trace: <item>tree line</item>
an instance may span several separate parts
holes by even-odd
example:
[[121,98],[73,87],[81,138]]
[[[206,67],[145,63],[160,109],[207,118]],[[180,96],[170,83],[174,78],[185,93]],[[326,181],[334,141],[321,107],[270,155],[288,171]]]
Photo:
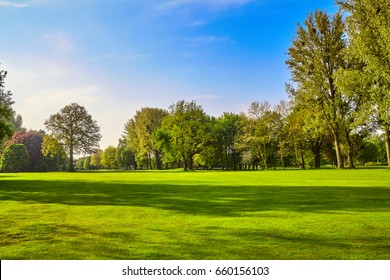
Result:
[[[13,148],[27,156],[21,145],[25,145],[30,163],[24,162],[24,169],[32,170],[43,169],[58,169],[68,165],[68,169],[155,169],[184,168],[184,170],[199,168],[209,169],[216,168],[234,170],[285,167],[307,168],[330,164],[338,168],[353,168],[357,165],[390,165],[390,1],[346,0],[337,2],[341,10],[333,15],[318,10],[308,15],[304,23],[300,24],[288,50],[286,63],[291,73],[291,82],[285,86],[290,100],[271,105],[266,101],[253,101],[246,111],[240,114],[226,113],[218,117],[210,116],[194,101],[181,100],[166,109],[156,108],[142,108],[126,122],[124,132],[117,146],[109,146],[104,151],[99,149],[100,128],[83,107],[77,104],[68,105],[58,113],[49,117],[44,123],[48,133],[25,131],[21,128],[21,118],[12,111],[11,93],[4,90],[4,79],[7,72],[1,71],[0,90],[0,137],[3,141],[3,153],[0,163],[0,168],[6,170],[9,158],[17,158],[13,150],[13,157],[7,156]],[[35,155],[31,151],[33,145],[27,139],[42,143],[36,150],[41,157],[37,165]],[[74,154],[84,154],[89,155],[78,159],[74,165]]]

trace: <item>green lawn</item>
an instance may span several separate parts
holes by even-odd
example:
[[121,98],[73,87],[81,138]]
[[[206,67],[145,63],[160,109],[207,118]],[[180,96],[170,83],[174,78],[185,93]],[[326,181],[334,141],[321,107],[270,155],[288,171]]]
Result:
[[0,174],[0,259],[390,259],[390,171],[383,169],[333,170],[232,172],[215,171],[211,172],[148,171],[122,172]]

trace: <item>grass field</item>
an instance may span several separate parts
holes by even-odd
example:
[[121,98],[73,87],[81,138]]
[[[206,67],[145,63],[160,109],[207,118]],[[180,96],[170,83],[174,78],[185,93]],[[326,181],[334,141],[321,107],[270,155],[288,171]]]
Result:
[[120,172],[0,174],[0,259],[324,259],[390,259],[390,171],[383,169],[363,169],[359,170],[332,170],[232,172],[215,171],[211,172],[148,171]]

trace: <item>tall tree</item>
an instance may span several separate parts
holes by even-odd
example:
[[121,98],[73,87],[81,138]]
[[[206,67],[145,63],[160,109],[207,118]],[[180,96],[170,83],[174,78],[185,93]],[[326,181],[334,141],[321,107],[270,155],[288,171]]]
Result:
[[64,146],[69,155],[70,160],[69,171],[74,171],[73,158],[75,153],[80,153],[91,154],[98,148],[100,139],[101,139],[100,128],[97,124],[87,112],[85,108],[73,102],[72,104],[68,105],[61,109],[59,113],[50,116],[44,123],[49,132]]
[[305,21],[305,28],[299,24],[296,37],[293,40],[292,45],[288,50],[288,59],[286,63],[291,71],[292,81],[298,86],[294,93],[302,96],[304,103],[309,104],[314,113],[320,114],[320,118],[325,120],[328,127],[332,133],[334,140],[334,146],[336,151],[338,168],[343,168],[344,164],[341,147],[341,134],[343,130],[345,107],[344,97],[335,84],[335,74],[338,69],[345,67],[345,61],[343,56],[343,52],[346,48],[345,31],[345,25],[343,21],[341,13],[337,13],[331,18],[326,12],[316,11],[314,15],[310,14]]
[[379,128],[384,132],[384,140],[386,147],[387,161],[390,169],[390,67],[390,2],[387,0],[343,0],[338,2],[340,5],[348,14],[347,20],[349,44],[348,53],[361,63],[363,67],[360,69],[352,69],[355,71],[349,71],[342,83],[347,89],[351,89],[347,82],[352,80],[357,87],[366,90],[362,93],[366,98],[366,110],[361,110],[361,113],[367,112],[366,117],[374,117],[374,121],[378,124]]

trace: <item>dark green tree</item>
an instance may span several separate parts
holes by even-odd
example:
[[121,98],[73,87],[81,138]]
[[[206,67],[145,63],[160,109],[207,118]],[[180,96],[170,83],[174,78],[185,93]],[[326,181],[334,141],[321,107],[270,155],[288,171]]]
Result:
[[0,170],[7,172],[17,172],[24,171],[28,166],[30,162],[29,155],[25,145],[21,144],[12,144],[6,147],[0,160]]

